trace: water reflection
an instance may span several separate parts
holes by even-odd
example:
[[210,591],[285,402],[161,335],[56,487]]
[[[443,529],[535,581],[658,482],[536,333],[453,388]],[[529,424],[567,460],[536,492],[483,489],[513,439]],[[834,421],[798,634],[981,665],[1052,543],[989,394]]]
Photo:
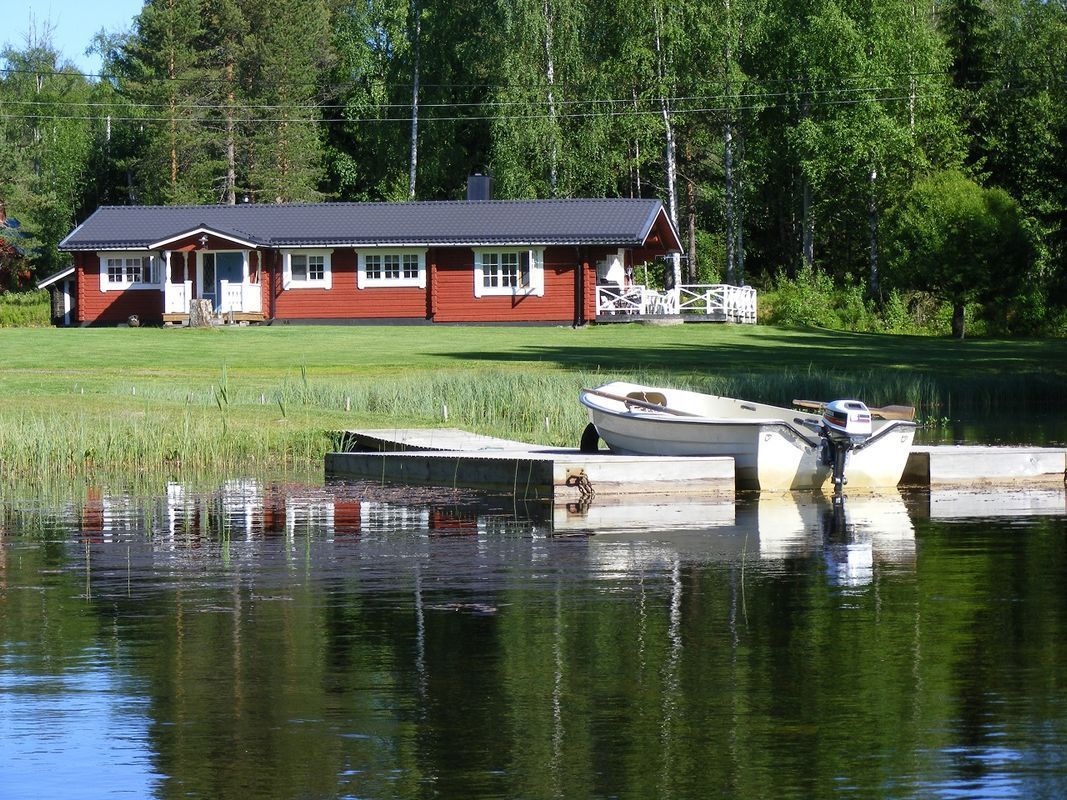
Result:
[[318,486],[262,479],[223,480],[206,492],[175,482],[152,494],[96,489],[60,504],[27,497],[0,502],[0,797],[84,796],[233,797],[732,796],[908,797],[1017,795],[1058,797],[1067,792],[1067,698],[1067,624],[1061,589],[1067,579],[1067,524],[1063,491],[856,494],[839,504],[820,494],[754,495],[725,503],[705,498],[564,507],[464,494],[341,482]]
[[914,528],[902,494],[896,491],[878,494],[862,494],[837,499],[821,493],[757,493],[737,501],[705,498],[657,499],[646,502],[613,502],[587,508],[556,506],[552,529],[558,534],[586,534],[604,574],[623,575],[643,565],[666,566],[680,553],[689,558],[728,560],[751,558],[771,562],[821,557],[826,565],[828,581],[846,587],[860,587],[872,582],[876,563],[911,569],[915,560]]
[[56,673],[43,675],[23,670],[16,648],[6,647],[0,653],[0,792],[6,800],[31,797],[100,798],[102,785],[111,796],[149,797],[161,776],[154,770],[148,731],[150,722],[143,694],[122,681],[112,669],[100,663],[108,661],[106,654],[93,649],[64,664]]
[[[905,499],[898,491],[836,498],[820,493],[756,493],[739,500],[701,497],[598,502],[586,506],[516,503],[510,499],[455,494],[414,506],[394,499],[397,490],[359,483],[337,482],[319,489],[246,480],[225,481],[214,493],[192,492],[173,482],[156,505],[131,495],[90,492],[79,512],[81,543],[103,545],[134,538],[133,550],[101,550],[101,564],[118,556],[144,560],[146,546],[156,555],[168,554],[170,566],[202,567],[205,557],[234,569],[241,563],[255,564],[263,549],[255,544],[277,538],[285,542],[351,544],[352,550],[306,552],[318,569],[328,569],[337,556],[382,557],[382,567],[396,554],[417,558],[430,554],[429,543],[442,538],[469,539],[472,564],[503,563],[521,548],[529,559],[544,557],[546,537],[571,537],[580,542],[584,566],[598,579],[613,580],[640,572],[671,570],[679,559],[705,561],[822,559],[829,583],[857,589],[872,582],[878,564],[904,570],[915,565],[915,532]],[[980,494],[968,500],[955,491],[948,499],[929,495],[931,512],[952,508],[958,515],[967,509],[1032,511],[1036,501],[1023,503],[1015,494],[1007,505]],[[1041,502],[1055,506],[1054,495],[1044,494]],[[150,541],[139,540],[144,530],[153,532]],[[393,565],[406,572],[410,565],[401,561]]]

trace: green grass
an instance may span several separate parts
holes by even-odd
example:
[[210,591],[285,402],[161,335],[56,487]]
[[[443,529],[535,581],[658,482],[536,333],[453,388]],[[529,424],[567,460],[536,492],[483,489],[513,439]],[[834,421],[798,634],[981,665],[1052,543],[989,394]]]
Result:
[[1067,341],[963,341],[777,328],[706,325],[659,327],[620,325],[584,328],[304,326],[210,330],[164,329],[0,329],[0,469],[11,474],[73,475],[91,471],[195,473],[200,471],[306,469],[320,463],[323,452],[335,444],[334,431],[355,427],[445,426],[551,444],[576,444],[586,418],[576,399],[578,388],[622,377],[781,404],[795,397],[857,396],[872,404],[909,403],[930,418],[991,412],[1000,408],[1059,409],[1067,384]]

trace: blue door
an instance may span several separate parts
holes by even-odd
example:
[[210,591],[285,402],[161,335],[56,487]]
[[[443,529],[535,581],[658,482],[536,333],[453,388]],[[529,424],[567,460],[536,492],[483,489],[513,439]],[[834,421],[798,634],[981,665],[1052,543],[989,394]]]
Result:
[[242,253],[236,252],[220,252],[215,254],[215,301],[214,306],[216,311],[221,310],[224,300],[221,289],[222,282],[227,281],[232,284],[240,284],[243,280],[243,268],[244,258]]

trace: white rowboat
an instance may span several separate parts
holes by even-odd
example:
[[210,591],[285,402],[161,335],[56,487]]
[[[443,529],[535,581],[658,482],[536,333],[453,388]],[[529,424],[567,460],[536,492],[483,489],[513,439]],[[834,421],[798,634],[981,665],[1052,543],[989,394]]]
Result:
[[[614,381],[594,389],[581,389],[579,400],[588,410],[590,422],[612,452],[635,455],[686,456],[727,456],[734,457],[737,488],[776,490],[820,488],[832,481],[833,456],[827,457],[828,439],[821,414],[694,392]],[[845,453],[845,474],[850,488],[879,488],[895,486],[899,481],[907,461],[917,425],[908,419],[878,419],[879,409],[871,409],[870,433]]]

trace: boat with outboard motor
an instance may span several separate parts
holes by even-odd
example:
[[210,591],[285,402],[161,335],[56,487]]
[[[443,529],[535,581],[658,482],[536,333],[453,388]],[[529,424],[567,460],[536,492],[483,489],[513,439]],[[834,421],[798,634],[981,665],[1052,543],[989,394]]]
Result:
[[896,486],[905,468],[916,427],[910,407],[869,408],[859,400],[838,400],[827,403],[793,401],[804,408],[817,407],[817,413],[676,389],[653,387],[619,381],[580,391],[579,400],[588,409],[590,424],[582,438],[582,450],[595,450],[601,438],[612,452],[635,455],[684,456],[733,456],[737,487],[767,490],[818,488],[828,484],[839,492],[845,484],[863,489]]

